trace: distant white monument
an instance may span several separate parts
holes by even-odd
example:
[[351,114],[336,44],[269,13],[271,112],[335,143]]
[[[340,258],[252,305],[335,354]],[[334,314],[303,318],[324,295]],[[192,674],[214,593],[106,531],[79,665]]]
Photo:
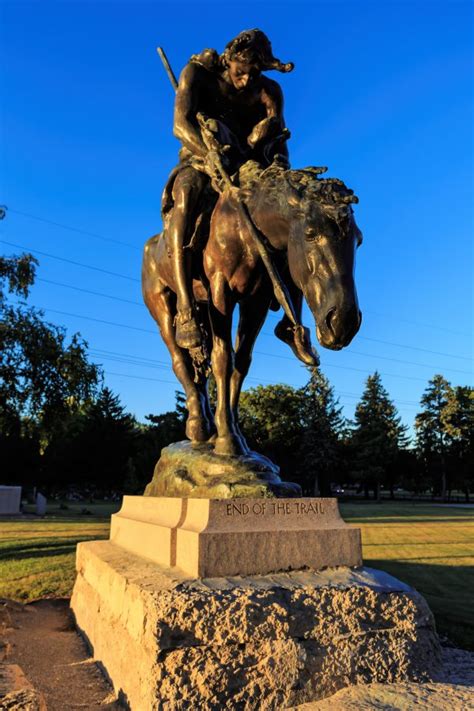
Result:
[[20,513],[21,496],[22,488],[19,486],[6,486],[0,485],[0,515],[14,515]]

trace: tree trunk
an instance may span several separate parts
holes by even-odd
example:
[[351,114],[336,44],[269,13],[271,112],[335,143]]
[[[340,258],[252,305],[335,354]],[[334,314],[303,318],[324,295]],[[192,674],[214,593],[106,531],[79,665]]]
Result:
[[444,455],[442,455],[441,460],[441,497],[444,502],[446,499],[447,487],[446,466],[445,459]]

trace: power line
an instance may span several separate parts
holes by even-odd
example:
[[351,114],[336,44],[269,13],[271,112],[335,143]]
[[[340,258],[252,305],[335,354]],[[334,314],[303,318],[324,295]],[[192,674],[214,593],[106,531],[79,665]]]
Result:
[[98,319],[93,317],[81,315],[54,309],[50,308],[36,307],[45,311],[49,311],[53,313],[70,316],[87,320],[112,326],[119,327],[151,334],[156,335],[157,331],[153,331],[150,329],[145,329],[138,327],[128,325],[110,321],[102,319]]
[[[350,366],[336,365],[325,362],[320,364],[325,367],[330,367],[358,372],[366,374],[370,374],[373,372],[370,370],[368,371]],[[421,378],[413,376],[407,376],[399,374],[395,374],[385,373],[379,371],[381,375],[388,377],[395,377],[404,379],[415,380],[423,382],[426,382],[426,378]],[[260,351],[255,351],[256,354],[262,355],[266,357],[272,357],[281,359],[294,361],[294,357],[280,355],[262,352]]]
[[[42,310],[50,312],[82,319],[113,326],[141,332],[156,335],[157,331],[128,325],[97,318],[49,308],[41,307],[36,307]],[[365,370],[351,366],[336,365],[325,362],[321,364],[325,367],[330,367],[353,371],[371,375],[372,370]],[[422,378],[398,374],[386,373],[379,371],[381,375],[388,377],[394,377],[403,379],[414,380],[422,382],[426,382],[426,378]],[[255,351],[256,354],[274,358],[288,360],[295,363],[295,358],[293,357],[280,355],[272,353],[267,353],[259,351]]]
[[139,279],[119,273],[107,270],[91,265],[86,264],[62,257],[58,256],[35,249],[28,248],[2,239],[1,242],[10,246],[47,257],[78,266],[103,273],[135,282],[140,282]]
[[[471,372],[442,366],[438,366],[430,364],[413,362],[402,359],[398,359],[385,356],[381,356],[377,354],[364,353],[356,351],[350,347],[345,351],[351,354],[391,361],[399,363],[406,364],[428,368],[435,370],[438,368],[452,372],[454,372],[471,376]],[[275,338],[275,334],[262,330],[260,333],[265,336]]]
[[167,367],[171,367],[170,366],[169,362],[157,360],[139,356],[101,349],[90,349],[99,355],[104,354],[119,356],[122,356],[128,358],[144,361],[153,364],[159,364]]
[[51,284],[62,287],[97,296],[114,300],[135,305],[139,306],[143,308],[144,303],[115,296],[91,290],[86,289],[72,285],[66,284],[43,278],[37,278],[37,281],[45,282]]
[[106,242],[118,244],[135,250],[142,251],[142,249],[133,244],[112,238],[103,236],[92,232],[63,224],[44,218],[10,208],[7,211],[36,221],[51,225],[80,234],[95,238]]
[[121,373],[117,373],[109,371],[104,374],[109,375],[118,376],[127,378],[136,379],[147,381],[160,382],[160,383],[171,384],[176,387],[180,385],[179,382],[162,380],[162,379],[153,378],[141,376],[137,376]]
[[459,331],[440,326],[435,326],[435,325],[404,318],[393,314],[389,315],[380,313],[369,309],[364,308],[363,312],[377,316],[384,319],[388,318],[395,319],[399,321],[413,325],[418,326],[429,328],[434,330],[438,330],[457,335],[466,335]]
[[359,336],[359,338],[365,340],[384,344],[392,346],[424,352],[442,356],[465,360],[471,362],[472,358],[468,357],[445,353],[422,348],[414,346],[409,346],[402,344],[392,342],[388,342],[383,340],[371,338],[369,337]]
[[[139,283],[139,279],[118,273],[105,270],[101,268],[71,260],[38,250],[32,249],[4,240],[0,240],[4,244],[45,256],[78,266],[122,278]],[[440,352],[413,346],[391,342],[380,339],[376,339],[359,335],[358,338],[364,340],[407,349],[448,357],[465,360],[470,362],[473,360],[469,357]],[[267,331],[264,335],[270,335]]]
[[[67,225],[61,223],[10,208],[8,208],[8,211],[28,218],[81,234],[99,239],[103,241],[110,242],[126,246],[135,250],[142,251],[142,248],[127,242],[120,241],[113,238],[103,236],[96,233]],[[464,335],[462,332],[435,325],[404,318],[396,314],[398,320],[412,325],[426,327],[431,329],[438,330],[458,335]],[[393,318],[394,316],[380,313],[366,308],[365,312],[384,318]],[[451,357],[456,357],[460,358],[460,356],[448,356]],[[471,360],[469,357],[465,359]],[[435,353],[434,351],[427,351]]]
[[[105,371],[105,375],[109,376],[109,375],[141,380],[145,381],[162,383],[176,385],[174,386],[178,386],[181,384],[177,381],[169,381],[161,379],[143,376],[139,376],[128,374],[112,372],[113,371]],[[337,399],[339,399],[339,396],[360,399],[361,396],[353,394],[341,392],[339,393],[335,393]],[[392,400],[392,402],[398,402],[403,405],[409,405],[419,406],[415,402]],[[253,378],[247,378],[248,380]]]
[[[38,281],[48,283],[65,288],[113,300],[143,307],[143,302],[121,298],[113,295],[86,289],[77,286],[43,278],[38,278]],[[358,352],[351,349],[347,352],[357,355],[376,358],[380,360],[385,360],[422,367],[429,368],[434,370],[441,369],[466,375],[471,375],[470,371],[465,371],[457,369],[438,366],[430,364],[420,363],[373,354]],[[275,334],[265,331],[260,331],[261,335],[268,337],[274,338]]]
[[[91,354],[96,354],[102,357],[105,357],[100,354],[105,353],[115,357],[116,361],[136,365],[140,367],[148,367],[152,368],[157,367],[165,369],[170,367],[168,363],[154,359],[142,358],[138,356],[112,351],[103,351],[96,349],[91,349]],[[246,380],[252,380],[256,382],[272,384],[274,380],[263,379],[252,376],[247,376]],[[339,390],[338,395],[356,398],[360,398],[359,394],[340,391]],[[395,400],[402,404],[419,406],[419,403],[412,401]],[[286,383],[294,387],[301,387],[293,383]]]
[[[465,360],[471,362],[472,358],[464,356],[460,356],[452,354],[425,349],[414,346],[412,346],[390,342],[384,340],[371,338],[362,336],[363,335],[358,334],[357,337],[359,339],[371,341],[387,345],[399,347],[407,349],[425,352],[446,357],[450,357]],[[267,332],[262,331],[262,334],[267,335],[274,335]],[[271,316],[275,316],[273,313]]]

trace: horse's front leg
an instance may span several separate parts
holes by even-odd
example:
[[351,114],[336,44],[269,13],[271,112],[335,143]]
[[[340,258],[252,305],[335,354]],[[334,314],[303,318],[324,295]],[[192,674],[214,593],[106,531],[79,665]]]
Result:
[[245,378],[248,373],[251,364],[254,345],[267,315],[271,299],[271,291],[267,293],[259,293],[254,297],[240,303],[240,315],[236,339],[234,369],[231,377],[230,390],[231,406],[236,430],[243,441],[246,448],[248,449],[245,439],[240,430],[238,422],[238,407],[241,389]]
[[215,452],[224,455],[239,455],[247,452],[235,430],[232,410],[230,400],[230,382],[233,369],[232,324],[232,316],[235,305],[229,287],[222,274],[215,274],[211,282],[211,289],[212,297],[209,304],[209,313],[213,337],[213,342],[211,362],[213,374],[216,382],[217,398],[215,417],[215,423],[217,430],[217,437],[215,441]]

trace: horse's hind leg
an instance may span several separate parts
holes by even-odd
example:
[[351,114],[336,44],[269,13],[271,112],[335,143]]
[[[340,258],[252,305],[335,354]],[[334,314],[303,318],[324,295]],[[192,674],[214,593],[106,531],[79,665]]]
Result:
[[230,386],[230,396],[235,426],[241,438],[245,441],[238,424],[238,406],[241,389],[245,378],[248,373],[251,364],[254,345],[267,315],[272,295],[259,294],[257,298],[240,303],[240,314],[236,340],[234,366]]
[[158,324],[161,335],[171,355],[173,371],[184,389],[186,397],[186,405],[189,413],[186,425],[186,435],[192,442],[203,442],[208,440],[212,431],[211,425],[206,415],[206,404],[204,400],[202,389],[194,381],[194,371],[188,351],[178,346],[175,339],[175,331],[173,323],[176,310],[175,297],[168,289],[154,294],[148,302],[149,308]]
[[217,398],[215,417],[217,432],[217,437],[215,441],[215,452],[224,455],[235,455],[244,454],[248,451],[244,445],[234,427],[233,415],[230,403],[230,383],[233,367],[232,328],[232,316],[234,305],[229,289],[222,274],[216,274],[212,283],[212,298],[209,302],[209,312],[213,338],[213,344],[211,361],[213,374],[216,382]]

